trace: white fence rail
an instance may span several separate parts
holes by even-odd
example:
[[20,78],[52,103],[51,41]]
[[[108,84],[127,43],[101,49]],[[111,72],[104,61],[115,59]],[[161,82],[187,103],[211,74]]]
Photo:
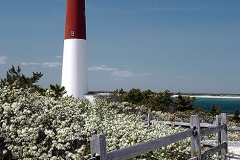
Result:
[[[227,118],[226,113],[222,113],[221,115],[217,115],[216,118],[217,125],[213,127],[209,128],[204,128],[206,129],[201,130],[199,117],[193,114],[190,119],[190,129],[164,137],[146,142],[132,146],[107,153],[106,148],[106,139],[105,135],[101,135],[97,134],[92,136],[90,144],[91,154],[91,160],[123,160],[135,157],[142,154],[147,153],[155,149],[160,148],[187,138],[191,137],[191,160],[202,160],[206,159],[207,155],[211,154],[215,154],[216,152],[221,155],[226,153],[228,145],[227,134]],[[201,152],[200,142],[203,135],[214,134],[212,133],[216,133],[216,138],[217,146],[214,147],[202,153]],[[149,119],[151,119],[152,115],[149,115]],[[150,120],[149,123],[150,125]]]
[[[150,126],[151,123],[162,123],[162,124],[178,126],[186,127],[190,128],[190,123],[184,122],[179,122],[165,121],[157,120],[153,120],[153,116],[152,113],[149,113],[147,122]],[[218,143],[214,140],[205,140],[200,142],[203,144],[209,146],[216,146],[216,143]],[[206,122],[201,122],[200,124],[200,128],[212,128],[216,126],[215,124],[205,123]],[[228,146],[235,147],[240,147],[240,141],[228,141]],[[233,132],[240,132],[240,127],[230,128],[228,126],[227,131],[230,132],[228,131]],[[221,122],[216,122],[219,123]],[[218,119],[217,121],[219,121]]]

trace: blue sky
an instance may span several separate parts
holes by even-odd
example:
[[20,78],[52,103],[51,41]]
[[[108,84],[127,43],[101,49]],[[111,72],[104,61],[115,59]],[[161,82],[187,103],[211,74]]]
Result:
[[[197,1],[185,0],[179,1],[173,0],[86,0],[87,29],[87,43],[89,90],[113,90],[120,88],[127,90],[132,88],[149,89],[159,92],[167,89],[172,92],[205,93],[240,93],[240,0],[234,0],[207,0]],[[20,65],[23,73],[30,76],[32,72],[42,72],[43,76],[38,85],[47,87],[51,84],[61,84],[61,73],[66,0],[0,0],[0,77],[4,78],[7,70],[12,66]]]

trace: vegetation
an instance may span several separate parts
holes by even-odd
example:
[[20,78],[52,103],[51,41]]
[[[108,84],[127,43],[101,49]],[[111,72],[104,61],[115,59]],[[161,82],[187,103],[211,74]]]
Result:
[[7,72],[6,74],[6,78],[0,80],[0,87],[2,88],[4,86],[10,86],[16,88],[30,88],[39,89],[39,86],[34,84],[34,83],[38,82],[38,80],[44,75],[40,72],[41,73],[35,72],[37,73],[33,72],[33,76],[31,77],[27,77],[23,74],[21,72],[21,68],[18,66],[16,69],[13,65]]
[[[41,95],[46,95],[46,92],[49,90],[40,86],[36,84],[40,79],[43,75],[41,72],[33,72],[33,74],[31,77],[27,77],[23,74],[21,72],[21,68],[18,66],[16,69],[13,65],[7,72],[6,74],[6,78],[2,79],[1,77],[0,82],[0,88],[6,87],[6,86],[12,89],[29,89],[30,92],[37,92]],[[54,85],[50,84],[49,96],[59,98],[57,97],[62,97],[66,92],[65,88],[60,86],[57,84]]]
[[[96,99],[95,103],[90,103],[85,100],[79,100],[72,97],[62,97],[65,92],[64,88],[57,85],[50,85],[50,89],[42,88],[35,83],[42,77],[41,73],[33,73],[33,77],[27,77],[21,73],[21,69],[12,67],[7,73],[6,78],[1,79],[0,88],[0,159],[88,159],[90,151],[90,137],[94,134],[105,134],[107,142],[107,152],[169,135],[186,130],[186,128],[170,126],[159,123],[153,123],[150,127],[144,123],[146,119],[146,114],[151,111],[154,112],[154,117],[162,120],[189,121],[190,114],[198,114],[208,122],[211,120],[212,116],[205,117],[207,112],[198,108],[196,110],[192,104],[194,98],[182,96],[179,92],[175,98],[172,93],[167,90],[163,92],[156,93],[149,90],[145,91],[138,89],[133,89],[126,93],[123,89],[115,91],[108,101],[101,99]],[[132,159],[163,159],[180,160],[190,158],[190,140],[187,139],[134,158]],[[229,134],[229,140],[235,139],[238,135]]]
[[[123,91],[123,89],[117,90],[119,89],[115,90],[113,96],[118,96],[118,102],[127,102],[132,103],[138,105],[143,105],[148,106],[151,111],[161,111],[173,113],[177,111],[187,111],[194,110],[195,106],[191,103],[195,101],[195,98],[193,97],[188,96],[184,96],[179,92],[175,98],[172,93],[168,90],[166,90],[162,92],[157,93],[150,90],[142,91],[140,89],[136,89],[132,88],[129,92]],[[114,99],[112,98],[111,98],[109,99]]]
[[234,111],[234,114],[231,120],[236,121],[234,122],[239,123],[240,121],[240,116],[239,118],[240,113],[239,109],[238,109]]
[[[132,105],[128,103],[108,103],[104,100],[97,99],[94,103],[89,103],[84,100],[78,100],[72,97],[53,97],[51,91],[47,89],[44,95],[37,90],[33,91],[31,87],[15,88],[15,83],[0,87],[0,159],[87,159],[89,158],[90,148],[90,137],[94,134],[105,134],[107,138],[107,150],[110,151],[139,143],[185,130],[186,129],[180,127],[166,126],[162,124],[154,124],[149,128],[143,121],[143,114],[149,112],[148,108],[144,106]],[[181,157],[190,157],[189,146],[189,140],[185,140],[162,149],[140,156],[134,159],[158,159],[159,157],[166,158],[181,159]],[[177,154],[177,150],[183,151]]]
[[210,108],[210,113],[215,116],[216,115],[222,114],[221,113],[221,108],[219,107],[215,107],[215,105],[212,105]]

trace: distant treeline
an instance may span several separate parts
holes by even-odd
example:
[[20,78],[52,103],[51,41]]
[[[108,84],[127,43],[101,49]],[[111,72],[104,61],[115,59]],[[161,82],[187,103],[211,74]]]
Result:
[[[116,89],[109,97],[109,102],[127,102],[138,105],[142,105],[146,106],[152,111],[160,111],[172,113],[179,111],[182,112],[190,112],[198,114],[201,112],[201,113],[205,113],[206,115],[210,115],[214,116],[220,114],[222,111],[220,107],[213,104],[210,108],[210,110],[206,110],[204,106],[202,107],[193,104],[193,103],[196,99],[192,94],[190,95],[183,94],[179,92],[177,94],[169,91],[170,90],[166,90],[163,92],[155,92],[150,90],[150,89],[142,91],[139,89],[133,88],[127,92],[128,91],[124,91],[121,87],[121,89]],[[229,120],[233,120],[239,123],[240,119],[240,110],[234,111],[233,117]]]
[[116,89],[113,93],[109,100],[111,101],[126,102],[127,102],[139,105],[144,105],[151,109],[153,111],[161,111],[173,113],[173,112],[180,111],[194,110],[195,109],[195,105],[191,104],[195,101],[195,97],[185,96],[184,96],[179,92],[176,97],[172,95],[176,95],[168,90],[163,91],[165,92],[155,92],[150,90],[150,89],[142,91],[138,89],[133,88],[127,92],[125,91],[121,88],[122,89]]

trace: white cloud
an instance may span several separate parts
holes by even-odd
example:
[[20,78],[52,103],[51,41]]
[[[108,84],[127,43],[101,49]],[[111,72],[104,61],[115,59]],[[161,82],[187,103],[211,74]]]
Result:
[[42,66],[45,67],[57,67],[63,65],[61,63],[57,62],[46,62],[42,63]]
[[63,57],[61,56],[53,56],[56,58],[61,59]]
[[90,67],[89,66],[88,70],[93,71],[116,71],[119,69],[107,67],[106,65],[102,65],[100,66],[96,67],[98,66]]
[[63,65],[61,63],[57,62],[42,62],[44,63],[33,62],[27,63],[29,62],[24,62],[20,64],[23,66],[33,65],[36,66],[37,65],[45,67],[57,67]]
[[135,74],[129,71],[125,71],[115,68],[108,67],[105,65],[100,65],[102,66],[98,66],[90,67],[87,69],[90,71],[107,71],[111,72],[111,76],[116,77],[118,77],[114,79],[117,80],[122,80],[120,81],[125,80],[122,78],[131,77],[136,77],[145,76],[152,75],[152,73],[145,73]]
[[121,77],[131,77],[135,75],[129,71],[114,71],[116,72],[112,72],[112,76]]
[[152,73],[145,73],[135,74],[129,71],[114,71],[113,73],[112,71],[112,76],[119,77],[136,77],[145,76],[152,75]]
[[22,66],[33,65],[40,65],[40,63],[36,63],[32,62],[30,63],[26,62],[21,63]]
[[8,58],[5,56],[0,56],[0,64],[6,64],[6,62],[5,62]]

